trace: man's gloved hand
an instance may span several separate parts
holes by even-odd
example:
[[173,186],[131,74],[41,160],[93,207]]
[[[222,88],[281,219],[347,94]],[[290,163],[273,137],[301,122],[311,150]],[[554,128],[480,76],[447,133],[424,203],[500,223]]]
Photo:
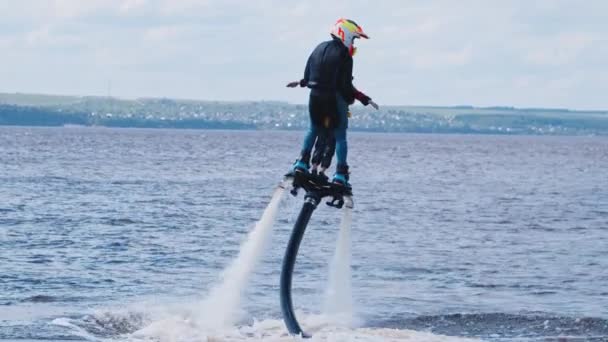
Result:
[[290,88],[294,88],[300,85],[300,81],[295,81],[288,83],[286,86]]
[[373,102],[370,98],[369,103],[374,109],[379,110],[379,108],[378,103],[377,105],[374,101]]

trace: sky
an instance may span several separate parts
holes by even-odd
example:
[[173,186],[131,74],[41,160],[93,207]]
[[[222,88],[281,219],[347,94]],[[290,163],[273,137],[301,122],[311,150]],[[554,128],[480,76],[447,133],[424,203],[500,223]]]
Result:
[[259,100],[307,103],[307,90],[284,88],[287,82],[301,78],[306,60],[317,44],[328,39],[331,26],[340,17],[354,19],[369,34],[370,40],[357,40],[358,52],[354,59],[355,85],[381,105],[460,105],[608,109],[608,1],[602,0],[484,0],[432,0],[342,1],[248,0],[0,0],[0,92],[114,96],[127,98],[144,97],[161,97],[224,101]]

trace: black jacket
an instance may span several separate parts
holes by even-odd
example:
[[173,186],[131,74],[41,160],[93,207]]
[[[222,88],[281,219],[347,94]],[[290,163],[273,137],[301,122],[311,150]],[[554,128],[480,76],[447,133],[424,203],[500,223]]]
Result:
[[318,45],[311,54],[307,62],[303,78],[301,82],[301,86],[307,86],[315,91],[336,93],[337,92],[341,94],[347,103],[352,104],[355,98],[355,89],[352,83],[353,78],[352,74],[353,66],[353,60],[344,44],[339,39],[335,38]]

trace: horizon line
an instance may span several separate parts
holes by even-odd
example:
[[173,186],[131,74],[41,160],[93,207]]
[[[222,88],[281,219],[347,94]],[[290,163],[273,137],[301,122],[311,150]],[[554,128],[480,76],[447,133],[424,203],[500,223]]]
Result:
[[[227,103],[244,103],[269,102],[282,103],[292,105],[302,105],[307,106],[307,103],[295,103],[282,100],[260,99],[254,100],[250,99],[234,100],[220,100],[198,99],[179,97],[172,97],[142,96],[134,97],[110,95],[86,95],[64,94],[43,93],[33,92],[32,93],[15,91],[17,92],[0,92],[0,95],[29,95],[55,97],[97,98],[104,99],[115,99],[127,101],[146,100],[168,100],[181,101],[204,102]],[[560,111],[579,112],[602,113],[608,113],[608,109],[582,109],[558,107],[521,107],[510,105],[500,105],[480,106],[469,104],[445,105],[404,104],[385,104],[380,106],[380,110],[384,107],[410,107],[433,108],[462,109],[485,109],[508,110],[545,110]],[[362,104],[356,102],[352,105],[362,106]]]

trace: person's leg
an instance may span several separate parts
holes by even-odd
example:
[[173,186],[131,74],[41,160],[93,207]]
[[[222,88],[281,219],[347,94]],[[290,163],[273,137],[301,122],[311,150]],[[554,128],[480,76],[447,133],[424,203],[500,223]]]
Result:
[[294,170],[298,169],[304,171],[308,171],[312,150],[318,135],[318,123],[320,110],[323,104],[319,97],[315,95],[311,92],[309,99],[309,111],[310,125],[303,142],[300,154],[300,157],[296,162],[293,167]]
[[300,161],[304,163],[308,166],[311,156],[311,152],[316,140],[318,135],[316,126],[311,122],[309,129],[306,134],[304,140],[300,154]]
[[347,159],[347,147],[346,132],[348,125],[348,119],[347,115],[348,109],[348,105],[341,95],[337,93],[336,98],[336,105],[337,115],[339,119],[338,125],[334,131],[334,134],[336,146],[337,168],[339,169],[344,167],[348,168]]
[[329,168],[331,164],[332,159],[335,153],[336,147],[336,142],[335,140],[333,131],[330,131],[327,137],[327,141],[326,146],[323,157],[321,163],[321,168],[322,172],[323,172]]
[[326,138],[324,132],[319,132],[318,130],[317,138],[316,142],[314,146],[314,152],[312,156],[312,169],[313,173],[315,172],[318,166],[322,163],[324,155],[324,151],[326,150]]

